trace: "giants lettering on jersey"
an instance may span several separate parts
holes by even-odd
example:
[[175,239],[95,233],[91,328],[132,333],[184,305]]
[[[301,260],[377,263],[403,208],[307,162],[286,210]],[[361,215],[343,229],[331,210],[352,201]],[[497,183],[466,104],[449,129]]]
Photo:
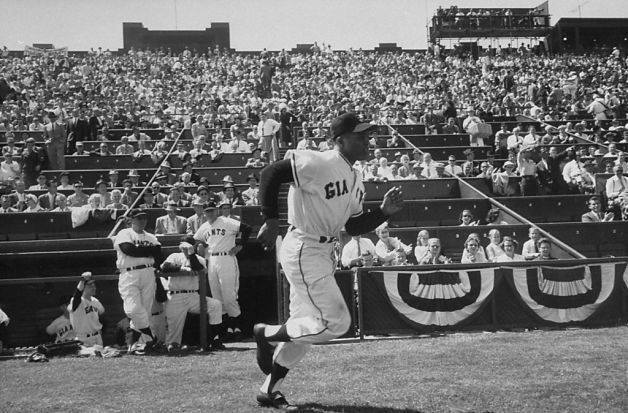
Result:
[[327,201],[332,198],[344,195],[349,193],[346,181],[343,178],[342,183],[339,181],[334,182],[330,182],[324,186],[326,196]]
[[85,313],[88,314],[92,312],[96,311],[96,309],[94,307],[90,305],[91,306],[86,306],[85,309]]
[[211,235],[222,235],[222,236],[226,235],[226,229],[222,228],[212,228],[211,231]]

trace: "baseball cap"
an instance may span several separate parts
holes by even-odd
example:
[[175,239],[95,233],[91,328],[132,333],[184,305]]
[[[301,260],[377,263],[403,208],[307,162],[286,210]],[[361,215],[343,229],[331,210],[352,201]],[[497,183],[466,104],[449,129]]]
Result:
[[134,209],[127,215],[132,219],[147,219],[147,214],[143,211],[139,209]]
[[218,208],[215,202],[213,201],[208,201],[205,205],[204,211],[210,210],[214,210]]
[[255,180],[257,183],[258,179],[256,175],[252,173],[247,176],[247,181],[251,180]]
[[334,139],[346,133],[358,133],[363,132],[369,129],[375,125],[360,121],[355,113],[349,112],[339,116],[332,120],[330,127],[331,134]]
[[224,189],[229,188],[233,188],[235,187],[233,183],[231,182],[226,182],[223,186]]
[[119,174],[117,170],[110,170],[109,173],[109,175],[117,175]]
[[218,208],[222,208],[224,206],[232,207],[231,203],[229,201],[225,200],[221,201],[218,205]]

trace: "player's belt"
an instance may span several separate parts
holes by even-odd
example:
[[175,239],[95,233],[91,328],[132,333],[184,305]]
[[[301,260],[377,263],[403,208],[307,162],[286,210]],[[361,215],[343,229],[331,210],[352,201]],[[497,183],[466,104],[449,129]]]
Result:
[[332,236],[320,236],[307,234],[295,227],[291,225],[288,231],[292,231],[296,230],[301,234],[306,237],[316,241],[322,244],[325,243],[333,243],[339,240],[337,239],[339,238]]
[[211,253],[207,255],[214,256],[225,256],[229,255],[229,252],[217,252],[215,253]]
[[190,293],[196,293],[199,291],[197,290],[171,290],[170,289],[169,294],[173,294]]
[[96,336],[100,334],[100,331],[96,331],[96,332],[90,334],[86,334],[85,337],[88,338]]
[[151,265],[145,264],[143,265],[139,265],[123,269],[123,271],[127,272],[130,271],[142,269],[154,267]]

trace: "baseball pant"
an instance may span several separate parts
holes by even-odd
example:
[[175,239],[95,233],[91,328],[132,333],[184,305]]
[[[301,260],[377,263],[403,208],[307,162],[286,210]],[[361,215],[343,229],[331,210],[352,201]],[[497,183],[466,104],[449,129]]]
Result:
[[232,317],[238,317],[241,313],[240,307],[238,303],[239,277],[239,269],[236,256],[227,255],[225,256],[208,256],[208,281],[213,297],[222,302],[222,311]]
[[164,305],[154,300],[153,305],[151,310],[150,325],[151,330],[155,338],[160,342],[164,343],[167,335],[166,331],[167,331],[166,317],[164,311]]
[[[170,344],[174,343],[181,344],[183,330],[187,313],[199,314],[200,310],[199,293],[182,293],[180,294],[169,294],[168,301],[165,302],[165,313],[168,333],[167,334],[166,343]],[[214,298],[206,297],[207,307],[208,321],[210,325],[219,325],[222,321],[222,305],[220,301]]]
[[150,318],[155,292],[155,282],[154,269],[151,267],[121,273],[118,284],[118,289],[123,302],[123,308],[126,314],[130,319],[130,327],[135,330],[139,331],[141,329],[150,327]]
[[83,333],[77,333],[76,335],[76,339],[81,341],[82,342],[84,346],[90,347],[96,345],[104,346],[103,345],[102,337],[101,333],[96,334],[94,335],[90,335]]
[[351,317],[343,297],[334,277],[336,264],[333,252],[333,244],[322,243],[297,236],[292,232],[288,232],[281,248],[280,259],[285,275],[290,285],[290,316],[286,323],[287,332],[292,341],[279,343],[274,354],[274,361],[283,366],[290,369],[302,359],[311,344],[325,342],[343,335],[350,327]]
[[53,142],[47,145],[47,151],[49,162],[50,169],[55,170],[65,170],[65,158],[64,160],[65,152],[65,145],[61,142]]

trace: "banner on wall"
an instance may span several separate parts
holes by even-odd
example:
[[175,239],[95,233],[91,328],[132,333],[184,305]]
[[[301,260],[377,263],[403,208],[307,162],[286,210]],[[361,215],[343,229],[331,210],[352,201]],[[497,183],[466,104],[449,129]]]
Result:
[[434,325],[439,326],[450,326],[455,325],[466,320],[478,311],[493,291],[495,284],[495,268],[488,268],[466,271],[426,271],[404,272],[388,271],[380,272],[389,302],[404,319],[411,324],[422,326]]
[[58,48],[53,48],[47,49],[30,46],[25,46],[24,53],[27,56],[55,55],[60,55],[67,56],[68,52],[68,47]]
[[556,323],[563,323],[586,320],[608,299],[614,289],[616,274],[616,263],[567,267],[550,267],[512,268],[512,284],[525,305],[539,317],[544,320]]

